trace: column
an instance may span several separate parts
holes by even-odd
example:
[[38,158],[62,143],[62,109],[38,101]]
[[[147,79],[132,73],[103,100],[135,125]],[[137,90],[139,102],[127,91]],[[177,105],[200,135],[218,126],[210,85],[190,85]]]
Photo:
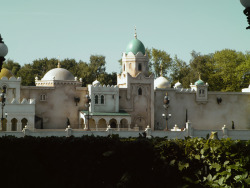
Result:
[[[21,130],[22,126],[21,128],[22,124],[22,123],[17,123],[17,131],[21,131]],[[19,122],[19,120],[17,121]]]
[[120,131],[120,124],[117,124],[117,128],[119,129],[116,130]]
[[7,131],[11,131],[11,121],[10,124],[8,120],[7,119],[6,130]]

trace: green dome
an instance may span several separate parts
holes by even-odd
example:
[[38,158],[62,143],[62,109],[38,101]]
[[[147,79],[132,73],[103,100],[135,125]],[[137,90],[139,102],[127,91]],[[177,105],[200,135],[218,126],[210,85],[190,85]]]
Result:
[[204,82],[203,81],[199,79],[199,80],[195,82],[195,85],[204,85]]
[[131,40],[127,46],[126,50],[126,54],[129,54],[127,53],[131,52],[135,55],[139,52],[141,52],[144,56],[145,54],[145,48],[142,42],[136,38],[132,40],[132,42]]

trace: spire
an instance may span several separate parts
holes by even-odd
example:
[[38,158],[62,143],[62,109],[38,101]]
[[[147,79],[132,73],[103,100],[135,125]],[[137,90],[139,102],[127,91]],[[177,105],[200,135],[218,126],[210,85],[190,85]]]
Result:
[[200,81],[201,79],[201,74],[202,73],[198,72],[199,78]]
[[136,40],[137,38],[136,26],[135,27],[135,33],[134,36]]
[[58,63],[57,68],[61,68],[60,60],[59,59],[59,55],[58,58]]

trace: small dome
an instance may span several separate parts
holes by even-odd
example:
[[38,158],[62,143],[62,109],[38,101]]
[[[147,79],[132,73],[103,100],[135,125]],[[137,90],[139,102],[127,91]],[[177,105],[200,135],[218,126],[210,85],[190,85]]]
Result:
[[182,84],[178,81],[179,82],[175,83],[174,88],[182,88]]
[[165,78],[161,76],[162,77],[157,77],[159,78],[155,79],[154,83],[154,87],[157,88],[165,89],[166,88],[170,88],[171,86],[168,80]]
[[55,68],[51,70],[46,73],[42,79],[43,80],[70,80],[74,81],[75,79],[72,73],[65,69],[61,68]]
[[101,83],[97,80],[96,80],[91,84],[94,86],[99,86],[100,84]]
[[199,80],[195,82],[195,85],[205,85],[204,80],[203,82],[200,78]]
[[127,46],[126,50],[126,54],[129,54],[127,53],[131,52],[135,55],[139,52],[141,52],[144,56],[145,54],[145,49],[144,45],[141,41],[136,38],[132,40],[132,42],[131,40]]
[[14,77],[13,73],[9,70],[5,68],[2,68],[1,72],[0,73],[0,79],[3,77],[7,77],[9,80],[10,77]]

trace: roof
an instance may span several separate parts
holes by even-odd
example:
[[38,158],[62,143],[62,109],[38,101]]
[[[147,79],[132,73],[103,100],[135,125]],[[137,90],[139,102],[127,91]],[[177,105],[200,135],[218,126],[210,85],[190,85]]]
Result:
[[[109,113],[105,112],[90,112],[90,115],[95,116],[129,116],[131,115],[126,112],[121,110],[118,112],[113,112]],[[88,115],[88,111],[81,111],[81,113]]]
[[136,38],[132,40],[132,42],[131,40],[127,46],[126,50],[126,54],[129,54],[127,53],[131,52],[135,55],[139,52],[141,52],[144,56],[145,54],[145,49],[144,45],[141,41]]
[[72,73],[65,69],[61,68],[55,68],[51,70],[46,73],[42,79],[43,80],[74,80],[74,77]]

